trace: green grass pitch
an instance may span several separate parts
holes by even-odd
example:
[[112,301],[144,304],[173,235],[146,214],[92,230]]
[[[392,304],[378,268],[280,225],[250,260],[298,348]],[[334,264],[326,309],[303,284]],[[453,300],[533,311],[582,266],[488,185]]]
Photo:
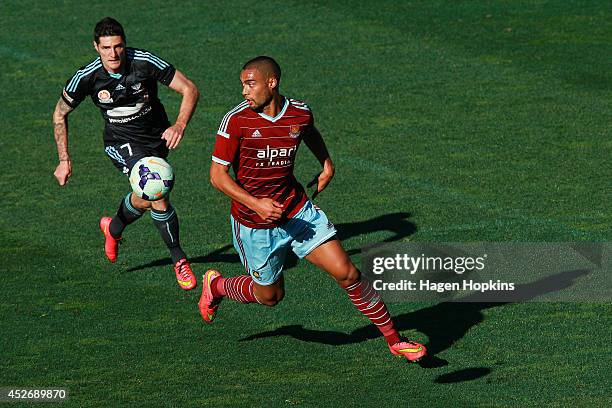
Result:
[[[612,307],[608,303],[437,304],[431,303],[396,303],[389,306],[405,335],[427,343],[446,366],[424,368],[391,357],[384,343],[328,277],[303,261],[286,271],[287,298],[274,309],[225,301],[213,326],[205,326],[197,311],[198,290],[187,294],[178,289],[164,246],[147,216],[128,229],[117,264],[106,262],[97,219],[113,213],[129,185],[103,154],[101,114],[87,100],[70,117],[70,145],[75,171],[67,188],[59,188],[52,175],[57,159],[50,118],[63,84],[76,69],[94,59],[91,32],[98,19],[111,14],[125,25],[129,45],[153,50],[184,72],[199,86],[203,96],[181,147],[170,156],[178,177],[172,199],[180,217],[182,241],[198,274],[213,266],[229,276],[243,273],[230,241],[229,201],[208,184],[208,168],[216,129],[223,114],[241,100],[238,72],[244,61],[259,54],[273,55],[283,67],[282,92],[310,104],[338,169],[332,185],[316,200],[340,229],[356,263],[362,246],[388,240],[396,242],[530,242],[611,241],[612,221],[610,193],[612,145],[612,10],[607,1],[563,0],[316,2],[144,2],[0,1],[0,76],[1,158],[3,164],[0,205],[0,324],[1,340],[0,387],[66,387],[71,395],[64,407],[198,407],[483,406],[612,406],[610,373]],[[306,183],[318,169],[316,160],[302,147],[295,172]],[[180,98],[164,88],[160,95],[172,119],[176,116]]]

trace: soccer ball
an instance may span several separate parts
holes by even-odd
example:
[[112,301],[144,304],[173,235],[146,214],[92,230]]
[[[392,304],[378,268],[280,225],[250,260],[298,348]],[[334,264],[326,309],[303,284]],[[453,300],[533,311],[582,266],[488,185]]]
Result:
[[133,192],[141,198],[151,201],[155,201],[164,197],[172,190],[174,183],[174,174],[171,165],[162,158],[150,156],[142,158],[134,165],[130,173],[129,179]]

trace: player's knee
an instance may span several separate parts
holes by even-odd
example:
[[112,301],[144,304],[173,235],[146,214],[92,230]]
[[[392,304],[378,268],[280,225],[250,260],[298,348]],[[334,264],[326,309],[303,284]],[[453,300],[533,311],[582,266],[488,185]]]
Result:
[[139,197],[134,194],[132,194],[130,202],[134,207],[142,212],[149,210],[150,210],[152,202],[147,200],[145,200]]
[[347,257],[347,259],[339,263],[338,268],[337,274],[334,276],[338,284],[342,287],[347,287],[353,284],[359,280],[360,276],[360,272],[351,261]]
[[157,211],[167,211],[169,204],[166,198],[162,199],[161,200],[148,202],[153,209]]
[[279,300],[275,299],[266,299],[264,300],[258,299],[260,303],[266,306],[272,307],[276,306],[279,302]]
[[285,294],[283,290],[278,290],[276,291],[262,294],[258,294],[257,297],[258,302],[261,304],[272,307],[276,305],[283,299]]

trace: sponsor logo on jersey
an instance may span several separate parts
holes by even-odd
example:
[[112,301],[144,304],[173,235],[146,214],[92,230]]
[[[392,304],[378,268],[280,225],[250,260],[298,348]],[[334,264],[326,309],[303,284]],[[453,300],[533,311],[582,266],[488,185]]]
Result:
[[257,138],[262,137],[262,136],[259,130],[258,129],[253,132],[251,137],[253,138]]
[[257,159],[268,159],[273,160],[277,158],[288,158],[292,156],[295,152],[296,148],[295,147],[287,148],[271,148],[268,144],[265,149],[259,149],[257,152]]
[[97,95],[100,102],[103,103],[109,103],[113,102],[113,100],[109,91],[105,90],[100,90]]
[[267,159],[269,161],[260,161],[257,165],[257,167],[284,166],[290,164],[292,164],[294,155],[296,151],[296,147],[284,148],[271,148],[268,144],[265,149],[258,149],[256,157],[263,160]]
[[293,138],[296,138],[300,136],[300,126],[298,125],[291,125],[289,131],[289,136]]
[[121,124],[130,122],[143,116],[147,114],[152,110],[152,106],[146,106],[146,107],[136,114],[131,116],[121,118],[117,118],[109,117],[107,119],[109,123],[114,124]]
[[73,103],[74,101],[74,99],[70,97],[65,89],[63,89],[63,95],[66,100],[70,103]]
[[114,89],[117,90],[125,90],[125,87],[121,84],[120,84]]

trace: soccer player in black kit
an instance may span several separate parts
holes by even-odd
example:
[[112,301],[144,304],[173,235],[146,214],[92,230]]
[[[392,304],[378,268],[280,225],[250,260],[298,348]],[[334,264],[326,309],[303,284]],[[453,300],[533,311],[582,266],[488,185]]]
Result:
[[[126,38],[122,26],[114,19],[107,17],[98,22],[94,30],[94,48],[100,56],[81,68],[67,81],[53,114],[54,132],[59,158],[59,162],[54,174],[60,185],[64,187],[72,173],[72,163],[68,148],[68,126],[67,117],[88,95],[100,110],[105,121],[104,138],[105,151],[115,166],[126,175],[140,158],[151,156],[166,158],[170,149],[176,148],[182,139],[186,126],[194,112],[199,96],[198,88],[181,72],[159,57],[145,50],[126,47]],[[110,262],[116,262],[119,241],[126,226],[139,219],[146,210],[150,210],[151,216],[170,252],[177,280],[181,289],[190,290],[196,286],[196,279],[179,241],[179,222],[176,212],[166,197],[157,201],[147,201],[130,192],[120,203],[118,211],[114,217],[103,217],[100,221],[100,227],[105,237],[105,253]],[[182,102],[176,122],[171,126],[163,106],[158,98],[157,81],[182,94]]]

